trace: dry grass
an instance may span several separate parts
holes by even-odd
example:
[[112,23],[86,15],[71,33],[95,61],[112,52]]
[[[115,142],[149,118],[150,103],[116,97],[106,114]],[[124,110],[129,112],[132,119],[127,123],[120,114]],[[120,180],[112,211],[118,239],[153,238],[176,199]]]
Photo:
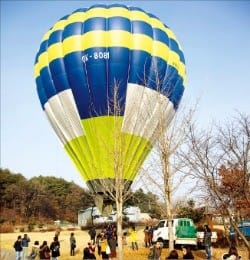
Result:
[[[74,231],[77,243],[76,254],[75,256],[69,256],[69,239],[71,231],[62,231],[59,238],[61,246],[61,255],[60,260],[71,260],[69,259],[82,260],[82,253],[83,249],[86,245],[89,240],[89,237],[87,231],[76,230]],[[138,232],[138,241],[139,249],[138,251],[134,251],[131,249],[129,244],[124,246],[124,260],[134,260],[147,259],[148,249],[144,247],[143,238],[144,236],[141,228]],[[23,233],[6,233],[1,235],[1,260],[12,260],[11,256],[14,252],[13,246],[14,242],[19,234],[23,236]],[[54,232],[30,232],[28,234],[31,239],[31,245],[36,240],[38,240],[40,244],[45,240],[50,244],[53,240]],[[213,260],[221,260],[221,255],[228,250],[224,249],[213,248]],[[204,250],[198,250],[193,252],[195,259],[200,260],[205,259],[205,255]],[[247,252],[242,248],[237,249],[241,255],[243,260],[247,260]],[[164,260],[168,253],[168,249],[164,248],[162,252],[162,260]],[[182,254],[180,250],[178,250],[179,256],[182,257]],[[102,260],[97,254],[97,260]]]

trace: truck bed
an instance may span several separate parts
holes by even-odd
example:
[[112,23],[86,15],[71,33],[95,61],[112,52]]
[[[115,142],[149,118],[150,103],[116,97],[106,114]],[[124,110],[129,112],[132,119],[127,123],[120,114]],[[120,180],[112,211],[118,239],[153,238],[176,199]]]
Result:
[[[197,242],[201,244],[203,243],[204,233],[203,231],[199,231],[201,232],[197,232]],[[216,232],[212,232],[212,236],[211,239],[212,243],[216,243],[217,241],[217,234]]]
[[177,245],[191,245],[196,246],[197,244],[197,239],[193,238],[176,238],[175,243]]

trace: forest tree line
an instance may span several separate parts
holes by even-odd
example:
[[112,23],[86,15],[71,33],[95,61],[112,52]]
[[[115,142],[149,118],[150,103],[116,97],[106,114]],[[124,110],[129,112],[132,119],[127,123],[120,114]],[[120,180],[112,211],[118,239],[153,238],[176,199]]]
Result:
[[[35,223],[38,224],[56,220],[58,219],[72,223],[77,223],[77,214],[79,209],[85,209],[94,205],[93,194],[88,190],[81,187],[73,182],[69,182],[63,179],[52,176],[40,176],[34,177],[28,180],[20,173],[14,173],[7,169],[0,168],[0,201],[1,211],[0,224],[8,222],[14,225],[21,224]],[[131,193],[130,200],[129,198],[123,206],[138,206],[142,212],[148,212],[152,218],[160,218],[162,215],[162,205],[157,196],[150,192],[145,193],[142,188]],[[197,223],[203,216],[204,209],[196,210],[194,207],[194,202],[178,205],[178,213],[180,217],[191,217]]]
[[[40,176],[34,177],[28,180],[20,173],[13,173],[9,170],[0,168],[0,198],[1,214],[0,223],[8,221],[14,224],[21,224],[29,222],[31,219],[41,221],[57,220],[58,219],[73,223],[77,223],[77,214],[79,209],[85,209],[94,205],[93,195],[88,190],[81,187],[73,182],[69,182],[63,179],[52,176]],[[149,192],[146,195],[141,188],[139,190],[131,193],[131,198],[125,203],[132,206],[136,205],[142,210],[140,211],[150,213],[152,217],[159,217],[160,211],[160,206],[157,202],[157,196]]]

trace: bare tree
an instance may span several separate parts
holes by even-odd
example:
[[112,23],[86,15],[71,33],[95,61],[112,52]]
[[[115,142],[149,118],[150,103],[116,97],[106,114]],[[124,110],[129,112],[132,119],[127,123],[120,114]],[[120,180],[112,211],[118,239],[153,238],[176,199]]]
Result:
[[[122,109],[119,104],[119,82],[116,82],[112,99],[109,99],[109,109],[114,119],[112,133],[114,142],[112,147],[103,140],[99,140],[105,148],[109,157],[108,161],[112,164],[114,176],[114,182],[103,183],[104,196],[109,198],[116,203],[117,212],[118,249],[119,259],[122,259],[122,210],[124,201],[130,196],[130,192],[127,188],[131,185],[131,181],[139,170],[144,160],[149,152],[154,146],[158,152],[158,156],[160,164],[161,178],[154,179],[155,184],[162,193],[165,204],[165,208],[164,213],[169,220],[170,249],[173,249],[174,243],[172,228],[171,194],[173,190],[172,179],[173,174],[177,172],[183,167],[173,155],[185,139],[185,132],[183,126],[189,121],[193,114],[195,109],[186,110],[185,114],[181,112],[179,117],[173,120],[176,110],[173,104],[168,98],[167,94],[162,94],[160,87],[162,83],[158,76],[156,63],[155,66],[155,84],[158,89],[154,90],[134,84],[132,88],[127,88],[127,95],[131,96],[126,101],[126,108],[124,114],[124,119],[121,127],[121,122],[120,117]],[[132,133],[133,138],[140,138],[136,149],[133,154],[133,161],[132,157],[126,160],[126,154],[128,147],[128,140],[124,139],[124,133]],[[133,176],[129,179],[124,178],[129,167],[133,167]],[[141,156],[139,158],[137,151],[138,147],[143,147]],[[170,125],[171,120],[172,123],[167,135],[166,130]],[[129,93],[133,87],[133,94]],[[131,139],[129,142],[136,141]],[[175,166],[170,167],[171,164]]]
[[[95,203],[102,212],[110,213],[113,206],[115,206],[117,214],[117,228],[118,250],[118,259],[123,260],[123,254],[122,239],[123,235],[122,225],[123,219],[123,205],[126,200],[131,197],[131,192],[130,187],[136,174],[139,170],[147,154],[152,148],[149,142],[140,143],[144,141],[139,140],[137,136],[128,133],[133,133],[132,128],[137,126],[137,120],[142,120],[138,115],[137,117],[134,110],[125,111],[125,115],[123,117],[121,111],[124,109],[120,107],[119,98],[119,82],[114,84],[113,92],[108,98],[108,105],[109,115],[112,121],[109,131],[109,137],[101,135],[98,135],[98,140],[105,153],[106,161],[107,166],[113,174],[110,178],[106,178],[101,181],[101,184],[98,188],[100,192],[96,197]],[[128,107],[135,108],[139,103],[137,99],[128,101],[125,102],[132,102]],[[139,156],[136,154],[139,145],[143,144],[143,148],[144,152]]]
[[[249,116],[238,113],[238,115],[230,122],[223,127],[215,124],[209,129],[203,130],[199,130],[194,121],[192,122],[187,129],[189,141],[185,147],[179,155],[182,157],[187,167],[188,174],[194,177],[198,182],[206,203],[209,204],[219,212],[229,217],[234,228],[243,241],[248,250],[250,259],[250,246],[248,242],[237,226],[236,211],[244,205],[241,204],[232,202],[236,202],[235,198],[244,198],[244,202],[250,207],[249,200],[250,196],[249,181],[249,164],[250,158],[249,154],[250,142],[250,120]],[[227,169],[224,173],[232,172],[237,175],[240,182],[236,181],[234,183],[235,190],[233,194],[225,191],[225,181],[223,185],[222,172],[223,167]],[[239,183],[241,187],[240,189],[236,188]],[[240,191],[242,194],[236,196]],[[235,208],[236,203],[237,205],[238,209]],[[231,201],[233,197],[235,201]],[[234,170],[236,166],[237,171]]]
[[180,185],[184,181],[185,177],[182,173],[182,168],[185,166],[180,159],[176,156],[177,152],[186,140],[185,126],[189,123],[193,116],[196,109],[195,107],[187,109],[185,106],[181,106],[166,131],[166,127],[164,109],[164,105],[163,104],[157,116],[159,120],[159,124],[157,130],[159,138],[156,143],[155,148],[148,163],[147,169],[144,168],[142,179],[147,179],[149,183],[145,183],[145,187],[152,191],[157,191],[157,195],[163,200],[162,216],[166,216],[168,220],[169,240],[169,248],[171,251],[174,247],[174,242],[172,222],[173,218],[173,195]]

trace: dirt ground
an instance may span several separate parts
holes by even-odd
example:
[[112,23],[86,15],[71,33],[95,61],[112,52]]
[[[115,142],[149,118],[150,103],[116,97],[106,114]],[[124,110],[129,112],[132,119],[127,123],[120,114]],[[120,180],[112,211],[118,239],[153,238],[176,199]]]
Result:
[[[81,260],[83,255],[82,253],[83,249],[87,244],[89,240],[89,236],[87,232],[88,231],[77,230],[73,231],[61,231],[59,238],[61,247],[60,251],[61,255],[60,260]],[[14,250],[13,245],[16,240],[18,235],[23,235],[23,233],[2,233],[0,239],[0,250],[1,260],[10,260],[15,259],[15,254]],[[143,239],[144,239],[143,229],[137,229],[138,239],[139,251],[133,251],[130,246],[130,244],[124,245],[123,254],[124,255],[123,260],[134,260],[147,259],[149,249],[144,247]],[[50,244],[53,240],[55,232],[31,232],[27,233],[31,240],[29,247],[31,251],[31,247],[35,240],[38,240],[40,244],[45,240]],[[69,252],[70,248],[69,238],[70,238],[70,232],[74,232],[77,243],[76,252],[76,256],[70,256]],[[221,260],[221,255],[225,252],[227,252],[227,248],[223,249],[213,248],[212,251],[214,260]],[[200,260],[205,259],[205,254],[204,250],[197,250],[193,252],[195,259]],[[242,260],[247,260],[247,251],[243,248],[238,248],[239,253],[242,256]],[[165,260],[165,258],[168,254],[168,249],[163,248],[161,260]],[[182,258],[182,254],[181,250],[178,250],[179,258]],[[97,260],[101,260],[101,259],[96,252]]]

